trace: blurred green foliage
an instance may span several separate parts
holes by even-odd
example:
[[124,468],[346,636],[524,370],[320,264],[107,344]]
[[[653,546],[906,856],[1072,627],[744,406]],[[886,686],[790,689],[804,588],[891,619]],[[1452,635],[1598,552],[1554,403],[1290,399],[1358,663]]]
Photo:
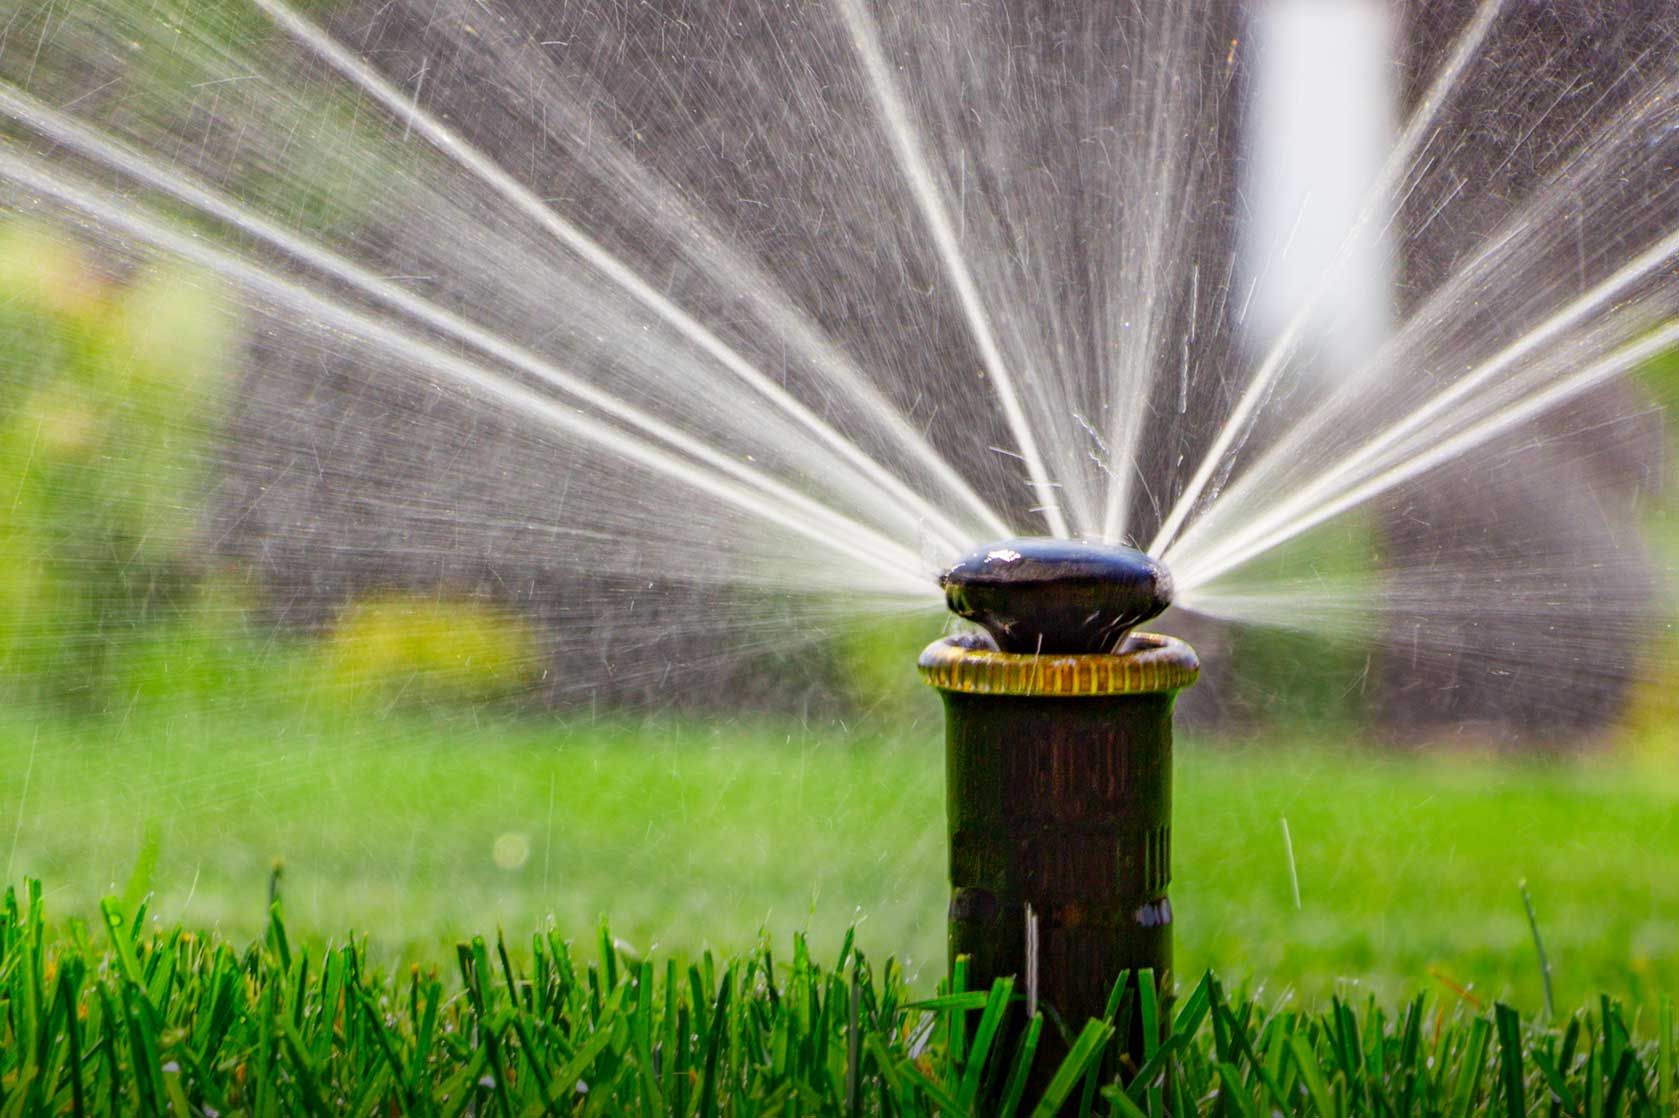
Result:
[[1672,349],[1646,362],[1636,370],[1635,375],[1638,381],[1650,394],[1668,417],[1671,428],[1674,416],[1679,413],[1679,349]]
[[504,697],[526,686],[539,669],[539,643],[527,623],[483,602],[387,592],[353,604],[318,646],[276,637],[256,627],[245,572],[215,565],[206,555],[203,514],[233,356],[235,326],[206,278],[168,267],[142,268],[121,282],[112,281],[64,232],[21,222],[0,226],[0,673],[12,698],[89,710],[191,699],[205,706],[433,698],[475,702]]
[[863,729],[902,733],[906,727],[939,720],[938,695],[920,680],[915,661],[923,648],[942,633],[945,614],[921,609],[871,616],[865,614],[844,624],[833,636],[833,651],[848,706],[856,713]]
[[479,702],[506,697],[524,688],[540,669],[539,643],[527,622],[503,609],[478,601],[393,592],[363,598],[347,609],[321,647],[327,693],[360,701],[389,701],[424,698]]
[[100,272],[70,239],[24,221],[0,226],[0,573],[0,672],[27,695],[101,705],[109,701],[119,656],[136,634],[190,603],[203,564],[194,529],[222,408],[232,326],[204,276],[166,267],[144,268],[119,284]]

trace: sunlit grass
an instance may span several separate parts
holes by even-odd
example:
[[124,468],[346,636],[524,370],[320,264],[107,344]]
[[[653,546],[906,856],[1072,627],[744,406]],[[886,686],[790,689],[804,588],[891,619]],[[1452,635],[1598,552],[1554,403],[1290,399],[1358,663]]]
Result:
[[[765,928],[778,937],[806,928],[818,953],[832,953],[849,923],[905,960],[912,980],[929,986],[943,970],[944,879],[942,753],[935,719],[909,724],[894,737],[768,721],[564,720],[406,712],[332,703],[309,712],[251,702],[222,711],[212,704],[144,706],[94,719],[14,715],[0,727],[0,838],[10,878],[43,877],[56,913],[88,915],[103,894],[151,895],[157,917],[248,939],[264,926],[269,877],[276,860],[294,935],[366,934],[381,957],[443,958],[458,937],[492,926],[535,927],[551,915],[563,933],[586,932],[605,914],[629,943],[680,953],[741,948]],[[1313,1000],[1357,987],[1396,997],[1421,987],[1540,1004],[1540,974],[1517,883],[1527,879],[1564,1005],[1603,990],[1637,1001],[1679,982],[1679,781],[1603,757],[1548,765],[1460,755],[1423,759],[1374,753],[1343,742],[1254,743],[1238,747],[1182,742],[1176,776],[1175,901],[1180,971],[1211,967]],[[1291,829],[1298,910],[1281,825]]]
[[598,936],[573,946],[554,933],[533,935],[517,956],[503,936],[461,942],[449,967],[387,972],[357,942],[315,952],[292,941],[277,905],[262,939],[243,951],[177,927],[148,933],[142,916],[111,900],[102,904],[97,932],[74,923],[68,938],[50,931],[37,882],[23,899],[8,891],[0,916],[0,1100],[7,1113],[122,1114],[698,1115],[776,1114],[997,1116],[1311,1115],[1464,1118],[1476,1114],[1659,1118],[1676,1113],[1673,999],[1663,996],[1644,1020],[1607,997],[1563,1020],[1528,1020],[1506,1003],[1479,1009],[1419,995],[1401,1007],[1341,998],[1308,1013],[1230,992],[1210,973],[1162,1004],[1151,972],[1116,976],[1100,1020],[1066,1022],[1002,977],[988,990],[967,991],[961,967],[935,999],[916,1000],[894,961],[871,961],[848,933],[829,968],[796,936],[787,955],[768,942],[732,958],[707,953],[686,966],[624,950],[603,925]]

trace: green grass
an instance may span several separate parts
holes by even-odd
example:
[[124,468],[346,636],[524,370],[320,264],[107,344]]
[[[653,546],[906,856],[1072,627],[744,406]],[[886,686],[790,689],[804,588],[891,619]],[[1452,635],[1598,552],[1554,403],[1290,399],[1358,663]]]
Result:
[[[55,914],[95,919],[101,896],[151,897],[150,910],[163,924],[215,930],[240,943],[263,932],[271,866],[281,859],[286,912],[301,943],[357,931],[382,962],[449,959],[456,940],[497,927],[589,930],[606,914],[627,944],[688,957],[808,930],[813,950],[831,959],[847,926],[903,962],[909,982],[926,991],[944,973],[942,763],[936,716],[907,723],[893,739],[765,722],[479,720],[325,705],[311,712],[257,701],[145,704],[95,720],[13,714],[0,727],[0,844],[8,880],[42,877]],[[1226,746],[1181,742],[1177,769],[1174,897],[1180,974],[1209,968],[1311,1005],[1373,993],[1393,1005],[1419,989],[1542,1006],[1540,973],[1517,881],[1526,879],[1555,974],[1557,1004],[1579,1004],[1601,990],[1639,1005],[1679,988],[1679,778],[1605,757],[1548,765],[1463,756],[1429,759],[1377,754],[1337,742]],[[1297,911],[1280,821],[1288,819],[1301,904]]]
[[802,938],[779,960],[767,945],[733,960],[706,955],[685,967],[624,953],[604,930],[596,944],[574,948],[555,935],[535,935],[521,963],[501,940],[460,943],[447,977],[417,967],[388,977],[356,943],[315,953],[291,943],[277,908],[262,940],[241,954],[221,942],[181,932],[146,933],[144,917],[104,903],[96,940],[76,924],[67,939],[49,933],[35,883],[23,905],[11,891],[0,910],[0,1113],[124,1115],[580,1115],[998,1115],[1172,1115],[1465,1118],[1469,1115],[1661,1118],[1679,1113],[1674,1087],[1675,1027],[1672,999],[1662,999],[1645,1036],[1612,999],[1548,1028],[1525,1022],[1506,1004],[1478,1014],[1418,998],[1390,1013],[1371,998],[1304,1013],[1230,995],[1209,974],[1170,1005],[1158,1004],[1152,976],[1117,981],[1103,1020],[1070,1023],[1058,1056],[1049,1050],[1060,1026],[1019,1003],[1007,978],[987,992],[952,988],[932,1001],[913,1001],[894,962],[874,968],[847,937],[831,970],[813,961]]

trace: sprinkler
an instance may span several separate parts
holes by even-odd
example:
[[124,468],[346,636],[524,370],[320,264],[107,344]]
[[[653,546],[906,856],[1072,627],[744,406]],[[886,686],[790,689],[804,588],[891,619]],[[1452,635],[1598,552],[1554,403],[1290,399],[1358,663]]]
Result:
[[[1192,648],[1176,639],[1131,631],[1171,604],[1171,576],[1159,562],[1131,548],[1056,539],[1015,539],[987,546],[956,562],[941,578],[950,610],[981,628],[934,642],[919,657],[922,678],[942,693],[946,714],[947,807],[951,886],[949,929],[951,959],[967,956],[969,989],[985,989],[1005,975],[1075,1034],[1088,1018],[1101,1017],[1120,974],[1152,970],[1163,1002],[1171,995],[1172,913],[1166,892],[1169,879],[1172,712],[1176,693],[1194,682],[1200,668]],[[1050,1022],[1040,1036],[1040,1065],[1053,1071],[1066,1047],[1059,1028]],[[1141,1061],[1141,1024],[1126,1038],[1135,1069]]]

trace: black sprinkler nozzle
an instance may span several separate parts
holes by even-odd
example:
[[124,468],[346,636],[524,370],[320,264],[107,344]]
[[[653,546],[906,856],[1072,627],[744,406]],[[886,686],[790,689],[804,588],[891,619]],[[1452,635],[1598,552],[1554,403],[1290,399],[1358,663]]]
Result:
[[1054,654],[1109,653],[1118,652],[1131,628],[1162,613],[1172,603],[1171,575],[1161,563],[1140,551],[1126,546],[1047,538],[1018,538],[987,545],[962,558],[940,577],[951,611],[984,627],[1004,652]]

